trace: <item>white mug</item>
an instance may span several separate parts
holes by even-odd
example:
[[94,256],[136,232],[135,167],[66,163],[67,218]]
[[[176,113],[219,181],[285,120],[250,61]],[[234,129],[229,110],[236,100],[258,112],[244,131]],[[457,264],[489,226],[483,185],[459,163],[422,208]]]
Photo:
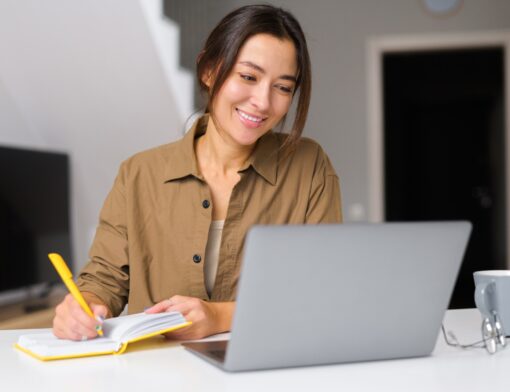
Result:
[[491,318],[496,314],[500,321],[503,329],[507,335],[510,331],[510,270],[489,270],[487,271],[478,271],[474,273],[475,289],[475,303],[484,318]]

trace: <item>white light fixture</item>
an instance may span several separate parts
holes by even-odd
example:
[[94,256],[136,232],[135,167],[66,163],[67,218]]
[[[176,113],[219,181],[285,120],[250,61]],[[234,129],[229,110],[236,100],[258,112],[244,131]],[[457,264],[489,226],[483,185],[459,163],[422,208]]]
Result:
[[463,4],[464,0],[420,0],[421,3],[426,11],[431,15],[444,18],[452,16],[457,13],[461,8]]

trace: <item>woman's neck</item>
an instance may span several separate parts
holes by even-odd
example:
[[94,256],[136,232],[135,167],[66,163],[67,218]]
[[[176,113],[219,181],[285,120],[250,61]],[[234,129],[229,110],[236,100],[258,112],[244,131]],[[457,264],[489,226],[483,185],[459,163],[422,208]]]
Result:
[[210,170],[212,169],[219,174],[227,175],[237,173],[241,167],[246,163],[255,146],[240,146],[236,144],[223,132],[217,129],[210,115],[206,133],[196,141],[196,153],[199,165],[202,170],[205,166]]

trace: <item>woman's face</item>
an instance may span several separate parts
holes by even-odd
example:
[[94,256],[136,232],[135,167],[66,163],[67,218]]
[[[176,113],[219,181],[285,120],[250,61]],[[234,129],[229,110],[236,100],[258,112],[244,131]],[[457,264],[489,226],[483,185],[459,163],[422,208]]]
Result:
[[248,39],[242,47],[232,71],[220,89],[215,99],[211,110],[220,134],[226,142],[241,146],[251,146],[263,135],[278,124],[282,118],[288,111],[291,104],[297,75],[296,50],[293,43],[287,39],[280,39],[267,34],[258,34]]

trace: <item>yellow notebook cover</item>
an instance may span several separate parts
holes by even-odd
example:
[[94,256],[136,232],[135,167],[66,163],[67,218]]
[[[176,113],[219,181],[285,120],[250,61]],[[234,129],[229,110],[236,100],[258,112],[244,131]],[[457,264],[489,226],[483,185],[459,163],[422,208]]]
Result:
[[124,352],[129,344],[181,328],[190,325],[179,312],[163,313],[151,314],[139,313],[105,320],[103,324],[104,336],[84,341],[74,341],[56,338],[51,331],[31,334],[21,335],[15,345],[16,348],[42,361],[112,354],[120,354]]

